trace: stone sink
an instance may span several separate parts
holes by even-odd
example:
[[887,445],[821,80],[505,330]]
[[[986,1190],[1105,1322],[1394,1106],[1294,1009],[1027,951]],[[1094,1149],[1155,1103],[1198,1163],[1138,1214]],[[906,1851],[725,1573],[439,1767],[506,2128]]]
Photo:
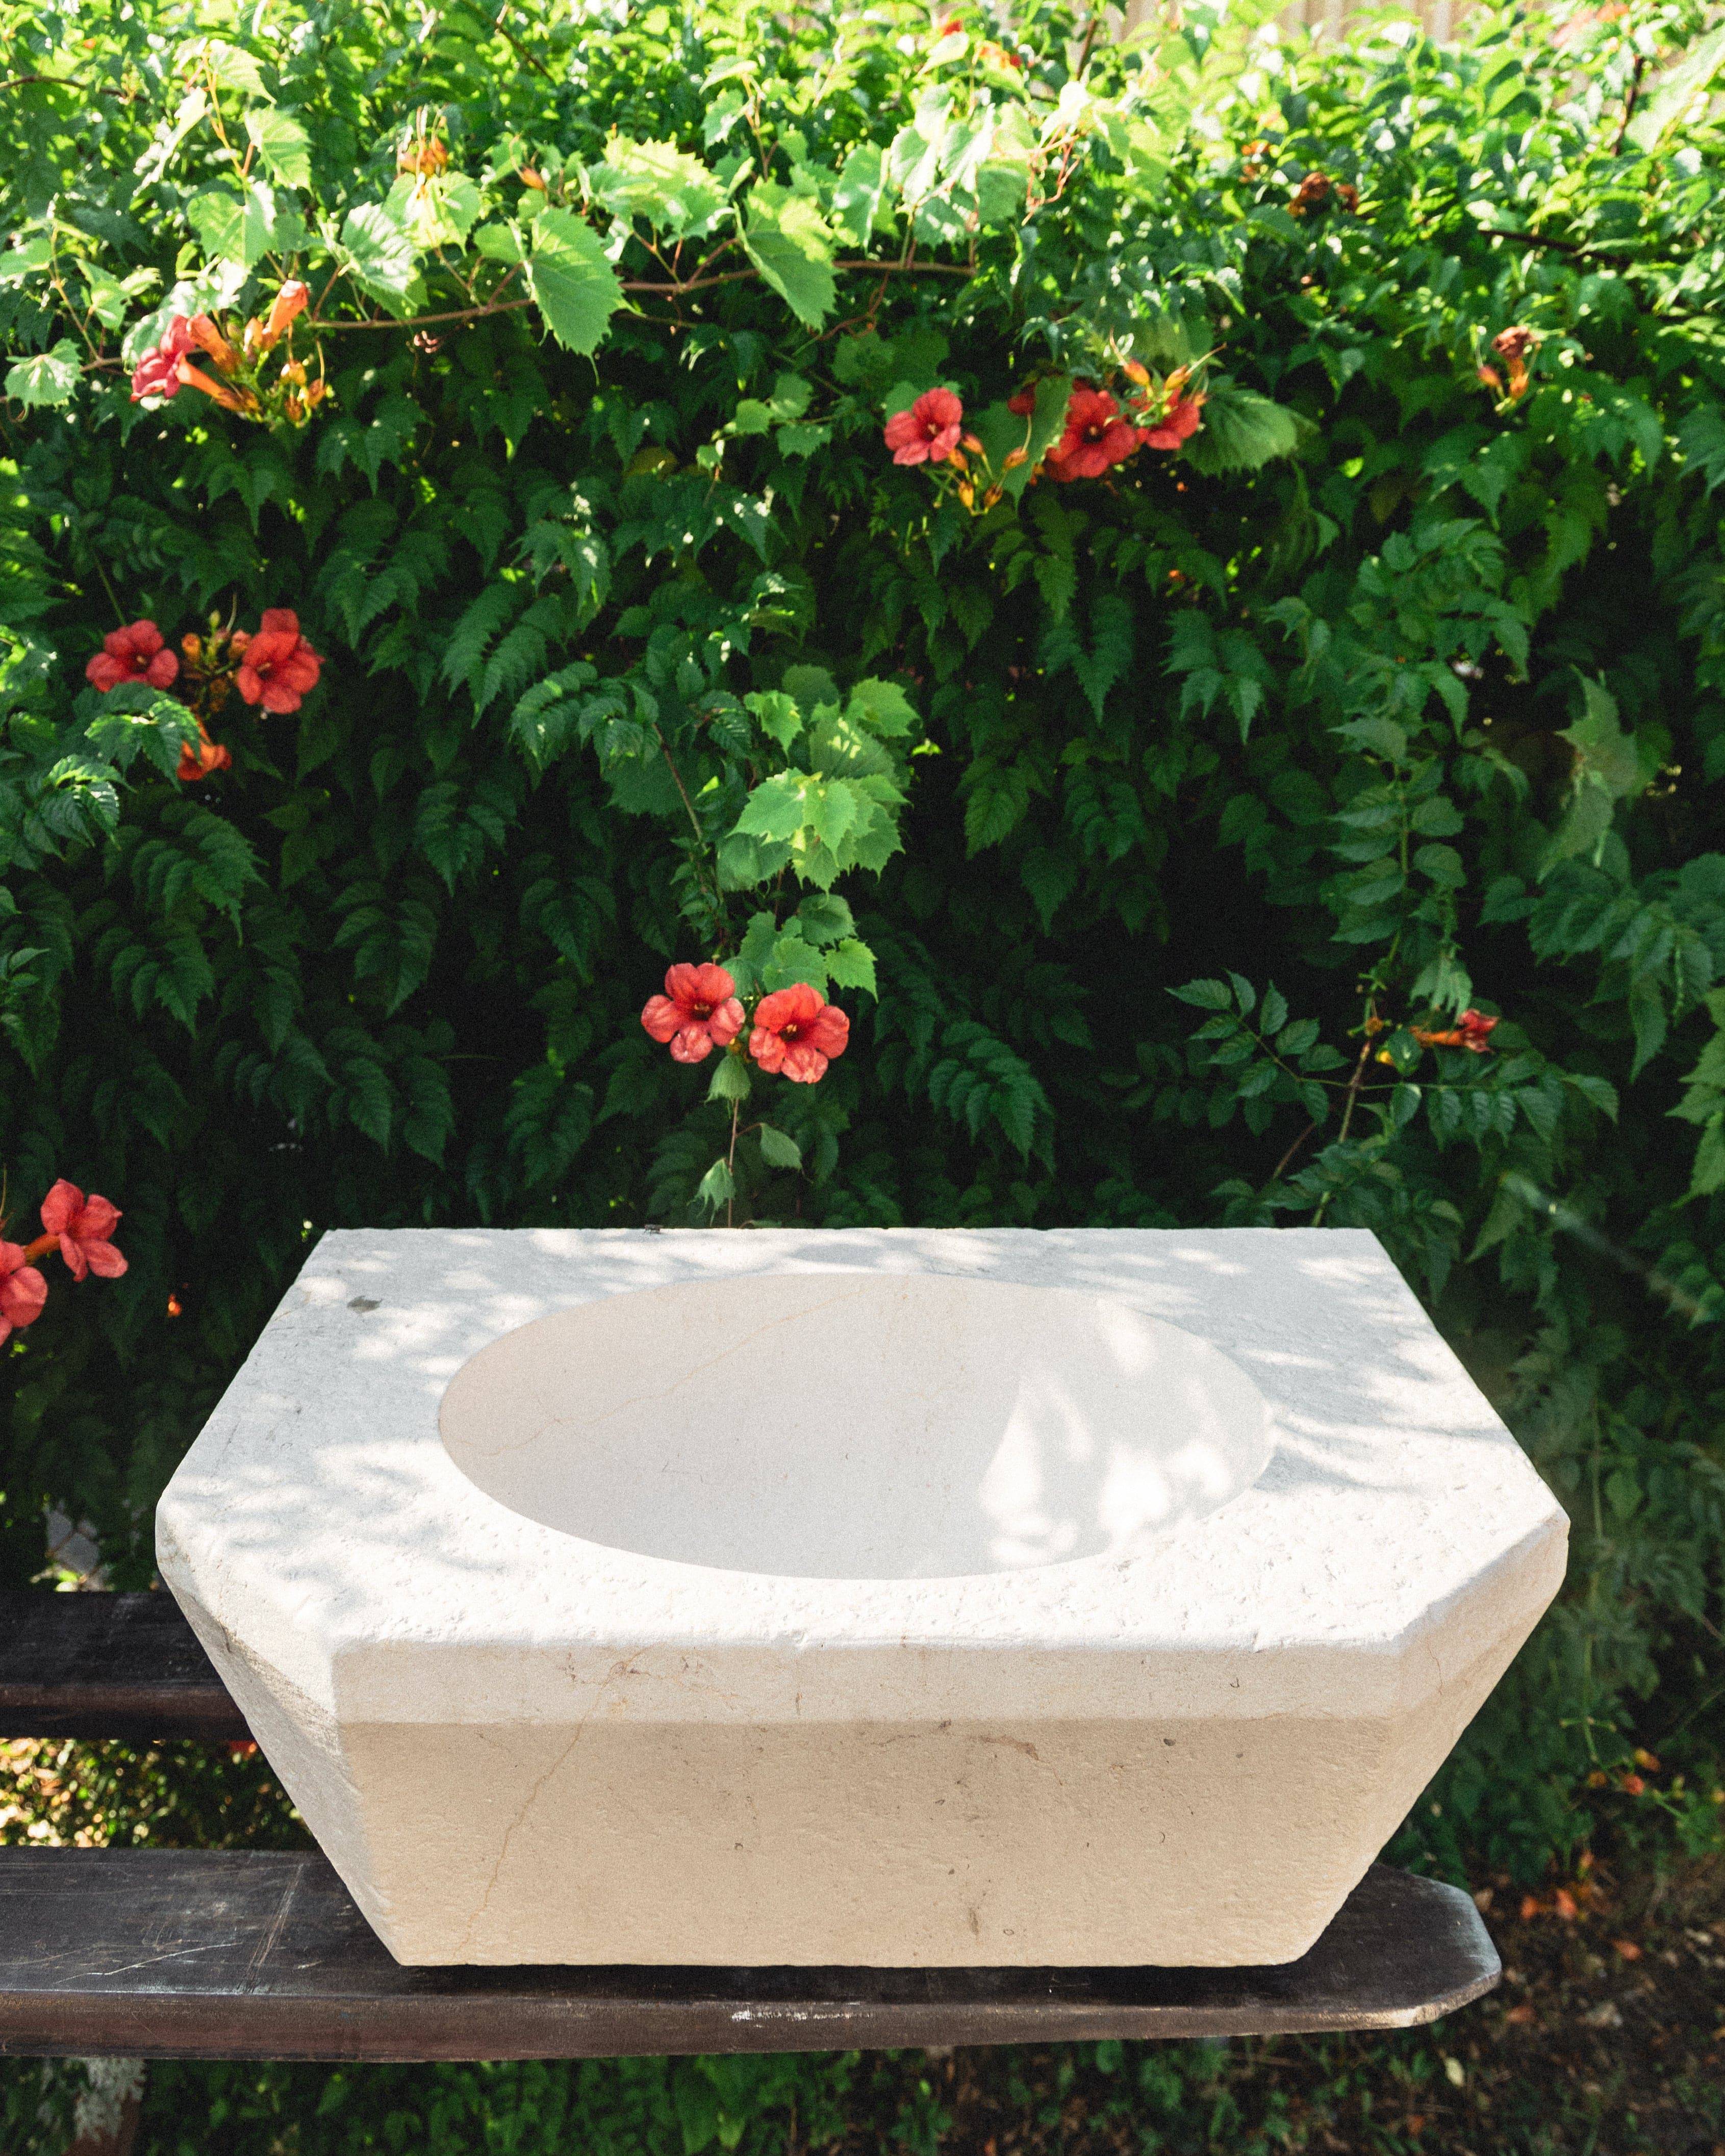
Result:
[[381,1938],[403,1963],[932,1965],[1272,1964],[1299,1957],[1332,1919],[1527,1637],[1563,1577],[1566,1518],[1368,1233],[1251,1231],[390,1231],[326,1235],[173,1479],[158,1509],[159,1563],[290,1794]]

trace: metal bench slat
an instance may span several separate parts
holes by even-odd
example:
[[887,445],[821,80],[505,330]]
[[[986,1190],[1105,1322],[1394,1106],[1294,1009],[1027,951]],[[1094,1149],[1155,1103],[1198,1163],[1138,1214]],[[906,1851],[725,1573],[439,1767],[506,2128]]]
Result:
[[[1477,1910],[1460,1890],[1374,1866],[1309,1954],[1284,1968],[1222,1969],[404,1969],[392,1960],[322,1856],[300,1852],[122,1851],[0,1848],[0,2054],[373,2061],[467,2060],[1266,2035],[1403,2027],[1430,2021],[1492,1989],[1502,1969]],[[247,1726],[170,1595],[36,1593],[0,1594],[0,1736],[243,1738]]]
[[24,1591],[0,1594],[0,1737],[157,1739],[172,1738],[244,1738],[248,1727],[176,1603],[168,1594],[55,1593]]
[[1404,2027],[1428,2022],[1492,1989],[1501,1967],[1476,1907],[1459,1889],[1373,1866],[1319,1943],[1298,1963],[1260,1969],[403,1969],[388,1956],[324,1858],[313,1853],[0,1849],[0,2054],[397,2061],[788,2051],[1305,2033]]

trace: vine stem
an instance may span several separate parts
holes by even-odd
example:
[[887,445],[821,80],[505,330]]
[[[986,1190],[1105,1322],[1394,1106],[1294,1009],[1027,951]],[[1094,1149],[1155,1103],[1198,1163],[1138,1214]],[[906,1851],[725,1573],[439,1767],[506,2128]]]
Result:
[[1637,106],[1645,66],[1645,54],[1637,54],[1635,60],[1621,121],[1612,147],[1612,156],[1620,155]]
[[[1363,1084],[1375,1035],[1368,1031],[1346,1091],[1343,1117],[1337,1141],[1338,1144],[1346,1142],[1353,1113]],[[1313,1226],[1320,1226],[1332,1194],[1326,1192],[1313,1216]]]
[[[320,336],[357,331],[411,331],[420,327],[475,320],[533,305],[531,298],[522,297],[503,300],[493,300],[471,307],[401,318],[382,317],[351,321],[330,321],[311,316],[305,326]],[[624,291],[674,297],[739,280],[759,280],[761,273],[752,266],[680,280],[621,280]],[[924,262],[886,263],[865,259],[835,260],[834,271],[874,275],[948,275],[970,281],[977,273],[970,265]]]
[[726,1158],[727,1174],[731,1180],[732,1190],[726,1199],[726,1228],[734,1226],[734,1163],[739,1127],[741,1101],[733,1100],[732,1106],[731,1132]]
[[653,731],[688,817],[696,844],[696,867],[697,877],[706,887],[721,934],[728,940],[724,904],[715,878],[710,878],[707,870],[708,843],[681,775],[661,730],[655,722]]

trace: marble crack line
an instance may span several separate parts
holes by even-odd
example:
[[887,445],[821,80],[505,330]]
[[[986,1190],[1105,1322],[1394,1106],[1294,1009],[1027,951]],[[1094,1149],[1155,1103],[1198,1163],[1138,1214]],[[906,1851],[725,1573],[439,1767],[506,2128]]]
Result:
[[619,1663],[596,1690],[591,1704],[577,1722],[567,1743],[534,1782],[501,1838],[496,1858],[479,1904],[465,1928],[458,1952],[464,1954],[471,1946],[473,1934],[485,1916],[507,1857],[510,1845],[545,1788],[567,1763],[580,1743],[593,1717],[598,1712],[611,1681],[625,1666]]
[[[680,1375],[674,1386],[631,1396],[599,1414],[581,1419],[576,1426],[588,1430],[645,1401],[669,1399],[684,1388],[712,1371],[766,1334],[807,1317],[857,1298],[865,1290],[858,1286],[830,1298],[767,1321],[747,1334],[729,1342],[716,1355]],[[507,1444],[472,1448],[480,1457],[491,1458],[531,1445],[550,1430],[570,1422],[571,1417],[554,1414],[523,1438]]]

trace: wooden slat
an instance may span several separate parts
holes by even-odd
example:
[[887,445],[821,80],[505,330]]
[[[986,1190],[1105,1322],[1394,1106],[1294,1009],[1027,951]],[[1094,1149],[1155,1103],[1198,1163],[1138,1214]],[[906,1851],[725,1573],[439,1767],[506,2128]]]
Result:
[[1456,1888],[1373,1867],[1317,1946],[1298,1963],[1266,1969],[941,1970],[650,1969],[405,1969],[390,1959],[323,1857],[305,1854],[0,1849],[0,2053],[369,2061],[474,2060],[1209,2036],[1405,2027],[1429,2021],[1491,1989],[1500,1964],[1473,1903]]
[[172,1738],[243,1738],[249,1734],[245,1722],[171,1595],[157,1594],[14,1592],[0,1594],[0,1737],[122,1738],[145,1740]]

